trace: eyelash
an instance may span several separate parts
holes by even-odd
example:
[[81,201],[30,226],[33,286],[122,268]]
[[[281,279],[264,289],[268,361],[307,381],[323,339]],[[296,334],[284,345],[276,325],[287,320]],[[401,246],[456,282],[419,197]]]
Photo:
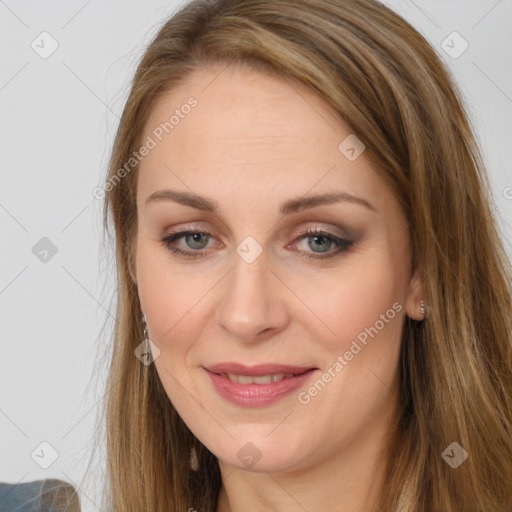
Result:
[[[318,226],[313,228],[307,228],[301,231],[295,240],[300,240],[314,236],[322,236],[338,245],[338,249],[332,252],[329,252],[327,256],[313,256],[314,253],[306,251],[299,251],[300,255],[305,255],[309,259],[325,259],[333,257],[348,250],[354,243],[348,240],[337,237],[323,230]],[[209,237],[213,236],[211,233],[194,228],[187,230],[168,234],[161,239],[161,244],[174,254],[181,256],[194,259],[207,254],[206,250],[189,251],[175,247],[171,245],[174,241],[188,234],[194,234],[196,233],[206,235]]]

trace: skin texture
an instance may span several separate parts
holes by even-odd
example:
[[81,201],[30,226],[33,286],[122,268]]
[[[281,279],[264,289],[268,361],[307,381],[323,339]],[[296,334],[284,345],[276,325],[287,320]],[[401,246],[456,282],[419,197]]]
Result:
[[[181,86],[160,98],[147,123],[144,139],[192,96],[199,102],[141,161],[137,186],[138,228],[134,277],[151,339],[161,351],[154,364],[170,400],[196,437],[218,457],[223,480],[217,511],[373,511],[370,503],[379,486],[383,464],[379,453],[396,405],[398,390],[398,362],[404,316],[420,320],[421,285],[417,275],[411,276],[411,250],[407,221],[398,203],[363,154],[351,162],[337,148],[351,132],[313,92],[247,68],[232,65],[195,71]],[[315,381],[343,355],[362,331],[374,325],[395,304],[400,309],[361,349],[308,404],[300,403],[295,392],[271,405],[253,408],[234,405],[218,396],[202,366],[234,360],[245,364],[280,363],[317,367]],[[318,206],[284,216],[277,209],[286,199],[342,190],[366,199],[377,211],[346,202]],[[169,201],[144,203],[153,192],[167,188],[207,196],[220,204],[218,215]],[[172,254],[160,240],[171,231],[185,231],[192,226],[211,234],[195,239],[183,236],[173,244],[182,249],[207,253],[194,259]],[[353,241],[349,248],[328,259],[308,259],[338,250],[334,241],[315,241],[314,236],[299,239],[301,228],[317,226],[332,235]],[[235,250],[248,235],[255,239],[264,252],[249,265]],[[262,453],[260,459],[250,470],[236,455],[248,441]]]

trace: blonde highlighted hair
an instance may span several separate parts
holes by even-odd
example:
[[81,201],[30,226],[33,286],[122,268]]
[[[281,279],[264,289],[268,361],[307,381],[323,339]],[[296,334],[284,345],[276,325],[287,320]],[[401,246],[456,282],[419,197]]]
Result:
[[[512,504],[512,271],[498,231],[488,178],[463,105],[462,96],[447,69],[432,47],[413,27],[392,10],[374,0],[196,0],[185,5],[164,24],[146,50],[136,71],[115,139],[106,184],[140,146],[145,122],[159,98],[200,68],[214,64],[239,63],[313,89],[366,145],[365,153],[398,200],[409,220],[413,269],[422,275],[429,318],[420,323],[405,317],[401,356],[400,408],[388,442],[386,477],[378,511],[389,512],[511,512]],[[215,512],[221,480],[217,458],[193,435],[174,409],[161,384],[154,365],[144,366],[133,354],[144,336],[137,290],[131,275],[137,229],[136,189],[137,167],[105,192],[104,225],[108,234],[112,222],[117,272],[117,300],[116,325],[104,411],[106,424],[107,460],[104,509],[114,512],[187,512],[191,507],[203,512]],[[470,455],[463,464],[454,470],[440,456],[453,441],[459,443]],[[197,454],[197,472],[190,464],[192,451]]]

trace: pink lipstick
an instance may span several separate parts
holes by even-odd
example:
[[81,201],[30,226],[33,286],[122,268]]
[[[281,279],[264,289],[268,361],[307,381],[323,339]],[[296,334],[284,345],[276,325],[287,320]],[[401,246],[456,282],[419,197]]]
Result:
[[253,366],[247,366],[234,362],[232,363],[221,363],[204,368],[219,395],[233,404],[249,407],[256,407],[269,405],[288,395],[302,386],[318,368],[303,366],[293,366],[281,364],[264,364]]

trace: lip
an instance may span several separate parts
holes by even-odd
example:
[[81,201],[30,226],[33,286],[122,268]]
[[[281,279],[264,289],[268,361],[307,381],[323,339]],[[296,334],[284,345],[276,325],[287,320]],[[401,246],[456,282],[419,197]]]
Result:
[[259,376],[278,373],[292,374],[297,375],[312,369],[317,369],[310,366],[306,367],[286,365],[284,364],[264,364],[249,366],[234,362],[227,362],[213,365],[206,367],[205,369],[215,374],[230,373],[249,376]]
[[[263,365],[252,367],[239,366],[217,365],[215,367],[203,368],[210,379],[214,388],[221,397],[233,404],[246,407],[261,407],[270,405],[288,396],[302,386],[317,372],[317,368],[294,367],[286,365]],[[271,373],[295,373],[294,377],[286,377],[279,381],[266,384],[242,384],[232,381],[228,378],[211,371],[212,368],[224,370],[228,368],[233,371],[219,373],[230,373],[247,372],[239,374],[252,376],[265,375]]]

